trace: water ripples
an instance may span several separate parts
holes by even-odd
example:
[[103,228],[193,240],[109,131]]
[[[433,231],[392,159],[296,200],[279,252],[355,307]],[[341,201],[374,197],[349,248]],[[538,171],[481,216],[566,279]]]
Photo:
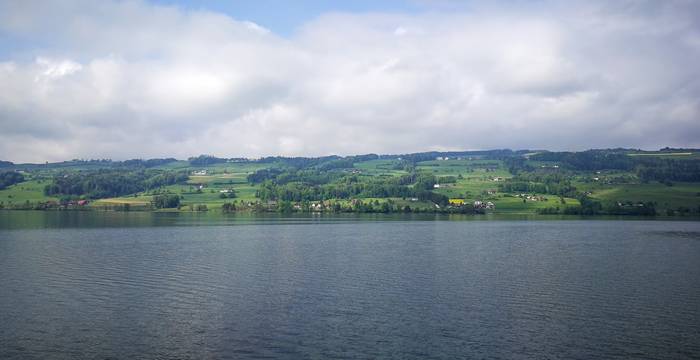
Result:
[[340,222],[328,226],[310,223],[287,222],[241,226],[98,228],[0,231],[0,358],[23,358],[417,358],[692,358],[700,356],[700,246],[695,237],[700,227],[697,223],[633,222]]

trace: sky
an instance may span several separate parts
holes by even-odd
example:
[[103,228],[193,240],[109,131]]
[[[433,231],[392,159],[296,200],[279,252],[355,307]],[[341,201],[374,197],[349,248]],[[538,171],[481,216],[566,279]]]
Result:
[[96,158],[120,159],[166,157],[184,158],[201,154],[231,157],[339,155],[504,148],[566,150],[619,147],[654,149],[665,147],[700,147],[700,1],[453,1],[449,0],[327,1],[184,1],[0,0],[0,159],[24,163]]

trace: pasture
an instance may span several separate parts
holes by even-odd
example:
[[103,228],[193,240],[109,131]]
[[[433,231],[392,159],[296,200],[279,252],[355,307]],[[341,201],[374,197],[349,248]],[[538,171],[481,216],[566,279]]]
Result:
[[682,183],[678,182],[670,186],[658,183],[638,184],[632,184],[599,186],[591,190],[592,192],[591,197],[602,201],[615,202],[636,202],[640,201],[645,202],[655,202],[657,210],[676,209],[682,206],[690,208],[697,208],[700,204],[700,183]]
[[404,170],[395,168],[401,161],[394,159],[378,159],[376,160],[371,160],[360,162],[354,164],[354,168],[360,170],[362,175],[382,176],[380,175],[398,176],[403,175],[408,173]]
[[32,203],[59,200],[54,197],[49,197],[44,195],[44,188],[48,181],[38,180],[31,180],[15,184],[7,188],[0,191],[0,202],[7,204],[19,204],[28,201]]

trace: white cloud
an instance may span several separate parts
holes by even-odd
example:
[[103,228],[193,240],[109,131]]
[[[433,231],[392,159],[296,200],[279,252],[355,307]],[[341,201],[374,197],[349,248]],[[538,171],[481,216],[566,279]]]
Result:
[[0,54],[0,158],[18,161],[39,161],[83,157],[124,158],[166,156],[185,157],[201,153],[229,156],[352,154],[372,152],[393,153],[440,149],[515,148],[554,148],[700,146],[700,32],[699,5],[689,2],[545,2],[526,8],[476,3],[467,10],[406,15],[394,14],[327,14],[307,23],[291,38],[282,38],[256,24],[217,13],[158,6],[138,1],[102,2],[21,1],[0,3],[0,38],[26,46]]
[[67,60],[56,61],[40,57],[35,61],[42,69],[40,74],[35,79],[36,82],[60,78],[74,73],[81,70],[82,66],[74,61]]

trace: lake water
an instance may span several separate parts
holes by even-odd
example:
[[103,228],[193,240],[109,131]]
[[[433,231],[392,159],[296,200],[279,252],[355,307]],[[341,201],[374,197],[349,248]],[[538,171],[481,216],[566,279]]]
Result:
[[700,222],[585,220],[513,220],[469,221],[479,218],[383,217],[236,217],[163,214],[0,212],[0,359],[157,358],[170,359],[233,358],[386,358],[405,359],[504,358],[601,358],[700,359]]

